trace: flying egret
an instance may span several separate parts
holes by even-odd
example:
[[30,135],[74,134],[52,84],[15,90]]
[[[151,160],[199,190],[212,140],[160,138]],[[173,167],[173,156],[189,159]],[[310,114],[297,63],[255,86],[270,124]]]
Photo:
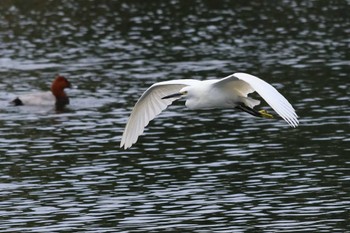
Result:
[[156,83],[147,89],[136,103],[127,122],[121,141],[120,146],[126,149],[132,146],[143,132],[148,123],[169,106],[174,101],[183,97],[186,99],[185,105],[190,109],[234,108],[239,109],[257,117],[270,118],[274,117],[264,110],[257,111],[253,107],[261,103],[260,101],[248,97],[248,94],[256,91],[272,108],[272,109],[292,127],[299,126],[298,117],[294,109],[287,99],[283,96],[272,86],[263,80],[250,74],[242,73],[235,73],[221,79],[208,80],[202,81],[189,79],[165,81]]

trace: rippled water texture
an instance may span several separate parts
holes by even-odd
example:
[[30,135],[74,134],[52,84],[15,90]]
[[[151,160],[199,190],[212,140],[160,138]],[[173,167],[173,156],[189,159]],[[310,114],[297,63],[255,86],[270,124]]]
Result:
[[[349,56],[350,14],[349,1],[181,1],[57,1],[39,0],[25,1],[1,0],[0,8],[0,232],[292,232],[349,232],[350,200],[349,126],[350,118],[349,95]],[[151,122],[137,143],[127,152],[118,148],[122,132],[133,105],[146,88],[155,82],[173,79],[193,78],[202,80],[223,77],[237,71],[254,74],[273,84],[295,107],[300,118],[300,127],[293,129],[281,120],[258,119],[234,110],[191,111],[183,107],[180,101]],[[64,74],[74,86],[67,91],[71,99],[71,104],[64,112],[57,112],[49,107],[12,107],[7,103],[18,94],[47,89],[56,73]]]

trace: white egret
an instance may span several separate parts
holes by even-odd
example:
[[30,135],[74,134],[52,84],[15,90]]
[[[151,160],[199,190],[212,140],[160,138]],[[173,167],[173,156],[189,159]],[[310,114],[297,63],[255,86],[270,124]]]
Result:
[[164,110],[174,101],[183,97],[186,99],[185,105],[190,109],[234,108],[244,111],[254,116],[268,118],[273,118],[273,116],[264,110],[257,111],[253,107],[261,103],[260,101],[248,97],[248,94],[255,91],[271,106],[274,111],[292,127],[299,126],[298,117],[294,109],[287,99],[283,96],[271,85],[259,78],[249,74],[243,73],[235,73],[221,79],[208,80],[202,81],[190,79],[176,80],[159,82],[154,84],[146,90],[134,106],[121,139],[120,147],[128,148],[132,146],[143,132],[148,123]]

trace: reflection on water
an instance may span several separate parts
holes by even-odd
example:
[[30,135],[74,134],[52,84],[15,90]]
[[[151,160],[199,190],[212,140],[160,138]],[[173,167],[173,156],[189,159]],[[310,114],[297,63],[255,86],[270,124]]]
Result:
[[[71,231],[100,232],[349,232],[348,220],[350,203],[348,150],[349,136],[349,84],[345,80],[349,73],[349,61],[347,55],[350,28],[347,1],[331,3],[318,1],[269,3],[234,1],[197,1],[192,3],[181,1],[157,1],[150,3],[137,1],[59,2],[38,0],[34,2],[4,1],[0,3],[0,88],[0,232],[48,232]],[[253,73],[271,83],[292,102],[300,118],[301,126],[295,129],[289,128],[283,121],[254,118],[246,114],[232,110],[190,111],[178,103],[152,121],[135,146],[126,151],[119,149],[119,141],[132,106],[145,89],[154,82],[172,79],[191,78],[202,79],[222,77],[236,71]],[[75,88],[67,90],[72,103],[64,112],[57,112],[50,108],[12,107],[7,103],[19,94],[47,89],[55,73],[60,73],[68,77]]]

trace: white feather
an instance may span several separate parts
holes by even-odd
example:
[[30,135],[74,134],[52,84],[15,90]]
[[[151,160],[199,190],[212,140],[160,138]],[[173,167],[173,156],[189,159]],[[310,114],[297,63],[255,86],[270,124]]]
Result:
[[294,109],[288,101],[272,86],[266,82],[252,75],[241,73],[236,73],[222,79],[201,81],[188,79],[184,80],[175,80],[156,83],[146,90],[137,102],[134,107],[127,123],[121,140],[120,147],[128,148],[137,141],[138,137],[143,133],[144,129],[152,119],[153,119],[165,109],[175,100],[181,98],[180,96],[173,98],[163,99],[163,97],[181,92],[187,100],[185,105],[191,109],[210,108],[221,108],[234,107],[243,102],[250,108],[260,103],[259,101],[247,97],[248,94],[255,91],[292,127],[296,127],[299,123]]
[[46,91],[48,92],[42,92],[27,94],[21,95],[16,98],[20,99],[22,101],[23,105],[55,105],[56,99],[56,98],[52,93],[51,91]]
[[130,147],[131,145],[137,141],[139,135],[143,133],[144,129],[152,119],[153,119],[170,105],[174,100],[179,98],[163,99],[163,97],[179,92],[183,87],[194,84],[200,82],[196,80],[173,80],[171,81],[167,81],[161,82],[154,84],[146,90],[137,102],[134,107],[125,128],[122,138],[120,146],[126,148]]

